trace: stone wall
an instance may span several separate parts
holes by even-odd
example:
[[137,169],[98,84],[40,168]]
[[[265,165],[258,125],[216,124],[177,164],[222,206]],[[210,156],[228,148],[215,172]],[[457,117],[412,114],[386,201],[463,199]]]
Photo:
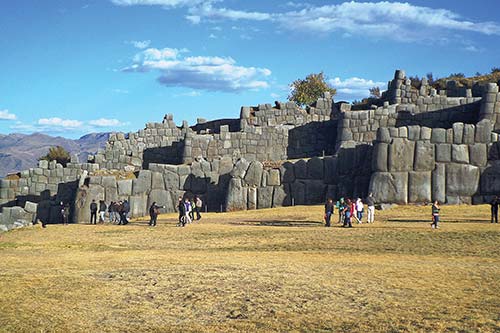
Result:
[[370,184],[370,189],[378,202],[410,203],[427,202],[438,200],[443,203],[463,203],[482,202],[488,199],[482,196],[483,192],[480,186],[480,178],[489,161],[497,157],[489,152],[495,150],[498,139],[498,134],[492,132],[492,125],[489,120],[483,120],[475,125],[471,124],[455,123],[450,129],[413,126],[395,128],[379,128],[377,135],[377,139],[374,144],[373,155],[372,174]]

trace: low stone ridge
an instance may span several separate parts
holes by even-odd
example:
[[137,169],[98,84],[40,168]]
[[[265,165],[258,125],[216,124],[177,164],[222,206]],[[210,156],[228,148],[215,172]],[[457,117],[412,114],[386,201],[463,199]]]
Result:
[[435,200],[445,203],[481,203],[500,193],[500,148],[497,131],[500,127],[500,97],[497,84],[476,85],[470,90],[450,83],[445,90],[436,91],[424,81],[419,89],[413,87],[403,71],[398,70],[378,102],[365,110],[356,110],[349,104],[336,102],[326,93],[313,104],[303,109],[290,102],[241,107],[239,118],[208,121],[201,118],[191,128],[185,121],[178,127],[170,113],[160,123],[147,123],[145,128],[136,132],[111,134],[105,148],[101,149],[84,164],[74,158],[65,168],[54,162],[40,161],[39,165],[0,181],[0,203],[3,207],[0,219],[3,225],[12,226],[21,214],[16,206],[33,215],[33,203],[38,203],[34,218],[55,223],[60,221],[56,207],[61,201],[71,203],[71,217],[74,222],[84,222],[89,220],[89,206],[92,199],[110,201],[129,200],[133,217],[145,216],[152,201],[164,205],[167,212],[175,211],[179,197],[198,195],[204,200],[203,210],[225,211],[320,203],[327,197],[364,197],[372,190],[377,203],[422,203]]

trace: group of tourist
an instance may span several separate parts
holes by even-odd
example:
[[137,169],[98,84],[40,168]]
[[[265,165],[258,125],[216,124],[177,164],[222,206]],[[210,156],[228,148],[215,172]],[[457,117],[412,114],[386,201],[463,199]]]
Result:
[[196,221],[201,219],[200,209],[201,210],[203,203],[199,196],[194,196],[193,198],[185,197],[179,197],[177,206],[179,214],[179,221],[177,226],[183,227],[187,224],[193,222],[195,219],[195,212],[196,214]]
[[[99,204],[93,199],[90,205],[90,224],[97,224],[97,216],[99,216],[99,223],[105,223],[107,214],[108,222],[120,225],[125,225],[129,223],[130,205],[127,200],[115,202],[111,202],[107,206],[104,200],[99,200]],[[177,207],[179,212],[179,223],[176,225],[184,227],[187,224],[193,221],[201,219],[201,211],[203,203],[199,196],[194,196],[193,198],[185,197],[179,197],[179,202]],[[161,208],[165,208],[165,206],[160,206],[154,201],[149,208],[149,213],[150,217],[149,226],[153,227],[157,225],[157,219]],[[63,210],[66,211],[66,207],[61,203]],[[69,207],[68,205],[67,210],[69,217]],[[60,213],[64,215],[63,211]]]
[[116,202],[112,201],[107,206],[104,200],[100,200],[98,205],[95,200],[92,200],[90,207],[90,224],[97,224],[97,215],[99,215],[99,223],[102,223],[106,222],[106,212],[108,216],[108,222],[113,223],[120,225],[125,225],[129,223],[130,205],[127,200]]
[[341,198],[335,203],[334,203],[332,198],[328,198],[325,207],[325,213],[324,218],[326,227],[331,227],[331,219],[337,209],[338,215],[338,223],[342,224],[343,227],[352,227],[352,221],[356,220],[359,224],[363,223],[363,217],[366,204],[367,208],[367,223],[374,223],[375,203],[372,192],[364,200],[357,198],[356,200]]

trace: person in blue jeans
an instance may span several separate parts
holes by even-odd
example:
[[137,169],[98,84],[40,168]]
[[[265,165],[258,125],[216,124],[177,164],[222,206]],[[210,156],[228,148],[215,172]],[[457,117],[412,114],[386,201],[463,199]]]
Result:
[[328,198],[326,203],[325,206],[325,220],[326,224],[325,225],[326,227],[330,227],[331,225],[331,218],[334,213],[334,210],[335,206],[333,202],[332,198]]
[[431,227],[434,229],[438,229],[439,227],[439,216],[440,208],[439,203],[436,199],[433,204],[432,207],[432,220]]

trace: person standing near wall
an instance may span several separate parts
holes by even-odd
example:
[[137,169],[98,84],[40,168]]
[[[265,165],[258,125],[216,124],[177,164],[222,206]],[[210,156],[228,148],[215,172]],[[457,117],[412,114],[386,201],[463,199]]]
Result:
[[203,204],[203,203],[200,197],[199,196],[195,196],[195,204],[196,220],[200,220],[201,219],[201,215],[200,212],[202,208]]
[[375,205],[375,201],[373,197],[373,193],[370,192],[368,196],[365,200],[366,205],[368,206],[367,211],[368,209],[367,219],[367,223],[373,223],[374,221]]
[[181,196],[180,198],[179,196],[178,203],[179,220],[178,226],[184,227],[186,223],[186,217],[185,219],[186,213],[186,207]]
[[345,205],[344,198],[342,197],[337,201],[336,205],[338,210],[339,218],[339,219],[338,223],[342,224],[344,223],[345,211]]
[[99,203],[99,221],[100,223],[104,223],[105,219],[105,214],[107,210],[107,207],[104,201],[105,200],[100,200]]
[[60,203],[63,205],[62,212],[61,210],[63,221],[63,225],[68,225],[70,212],[70,208],[68,203],[64,204],[64,206],[62,202]]
[[356,211],[358,223],[360,224],[362,223],[362,219],[364,210],[364,205],[361,198],[358,198],[356,202]]
[[93,198],[91,205],[90,203],[90,224],[96,224],[97,216],[97,211],[98,207],[97,204]]
[[128,201],[126,200],[124,200],[123,205],[123,216],[122,214],[123,219],[123,223],[124,225],[129,223],[128,219],[129,217],[130,209],[130,205]]
[[[156,202],[153,202],[149,209],[150,220],[149,225],[150,226],[156,226],[159,213],[160,206],[156,205]],[[162,206],[163,209],[166,206]]]
[[352,226],[351,219],[353,214],[355,210],[355,206],[353,202],[349,199],[347,199],[344,208],[344,218],[343,227],[347,227],[351,228]]
[[325,206],[325,225],[326,227],[330,227],[331,225],[331,218],[334,213],[334,210],[335,206],[332,199],[330,198],[328,198],[326,203]]
[[496,195],[490,203],[491,207],[491,223],[498,223],[498,214],[499,200],[497,196]]
[[432,220],[431,227],[434,229],[438,229],[439,227],[439,215],[440,209],[439,202],[436,200],[435,200],[432,206]]

